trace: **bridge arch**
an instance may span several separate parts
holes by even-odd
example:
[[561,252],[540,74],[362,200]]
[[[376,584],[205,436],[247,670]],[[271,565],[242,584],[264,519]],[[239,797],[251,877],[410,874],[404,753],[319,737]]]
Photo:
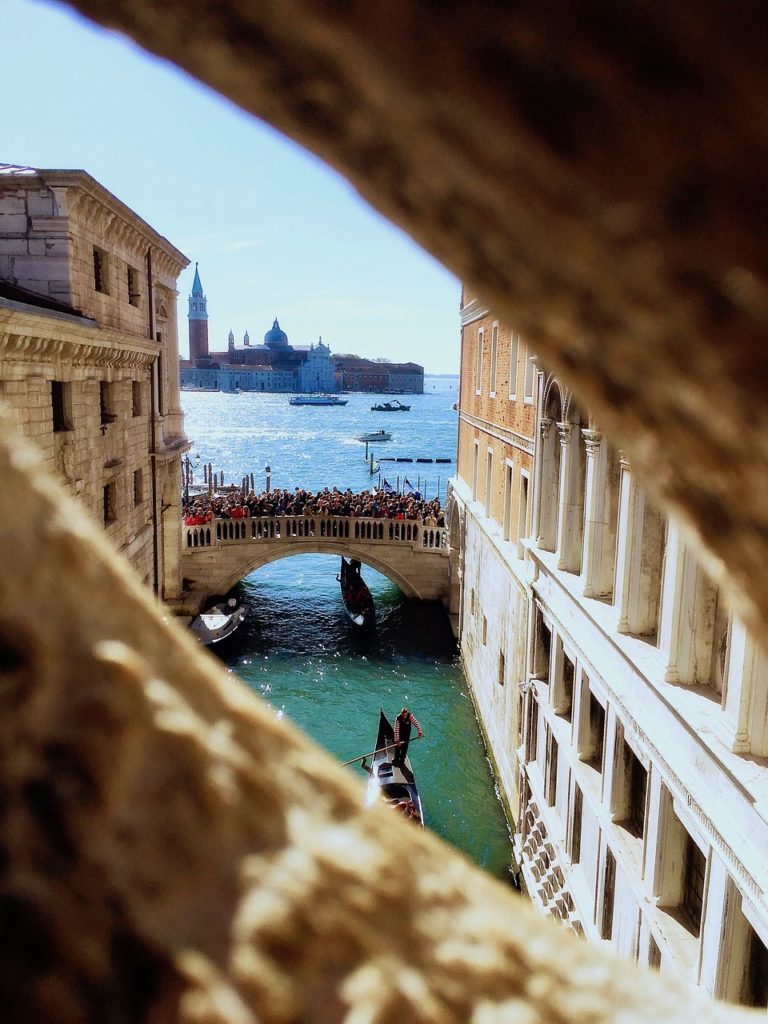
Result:
[[447,600],[449,588],[448,552],[445,529],[407,521],[351,520],[334,517],[270,517],[251,520],[219,521],[183,528],[182,549],[182,567],[189,604],[201,604],[209,595],[225,593],[246,576],[271,562],[299,554],[324,554],[354,558],[383,574],[408,597],[420,600]]
[[371,552],[363,553],[355,546],[338,542],[319,542],[315,544],[304,544],[300,546],[293,544],[278,545],[267,547],[252,553],[250,558],[244,558],[238,567],[230,570],[226,575],[222,575],[222,585],[214,591],[224,594],[243,578],[272,562],[308,554],[320,554],[358,559],[365,565],[379,572],[400,588],[406,597],[418,599],[422,596],[415,585],[398,569],[390,564],[384,559]]

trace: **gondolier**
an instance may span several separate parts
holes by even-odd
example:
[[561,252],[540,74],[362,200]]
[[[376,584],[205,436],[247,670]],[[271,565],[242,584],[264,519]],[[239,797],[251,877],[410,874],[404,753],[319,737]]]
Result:
[[402,766],[407,755],[412,725],[416,728],[419,738],[423,738],[423,731],[418,720],[405,706],[395,719],[394,728],[394,740],[396,747],[393,762],[394,766]]

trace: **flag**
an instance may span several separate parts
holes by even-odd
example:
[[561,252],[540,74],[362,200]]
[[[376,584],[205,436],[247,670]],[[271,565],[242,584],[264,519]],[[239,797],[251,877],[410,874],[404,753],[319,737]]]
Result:
[[411,496],[417,500],[422,500],[422,496],[420,492],[415,489],[408,480],[407,478],[404,478],[403,485],[403,494]]
[[386,494],[394,494],[395,492],[393,487],[389,484],[385,478],[382,481],[381,490]]

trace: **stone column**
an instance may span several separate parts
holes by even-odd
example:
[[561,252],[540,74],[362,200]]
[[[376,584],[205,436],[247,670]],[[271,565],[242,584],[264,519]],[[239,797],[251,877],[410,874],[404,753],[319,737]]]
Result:
[[579,445],[579,433],[576,425],[568,422],[557,422],[560,447],[559,501],[556,552],[558,569],[568,571],[580,571],[582,556],[583,518],[584,499],[582,463]]
[[586,456],[585,479],[583,554],[582,563],[583,593],[585,597],[593,597],[604,593],[602,582],[602,557],[605,528],[606,449],[602,442],[602,433],[589,429],[582,429],[581,433],[584,439]]
[[556,446],[556,440],[553,429],[554,421],[548,418],[542,418],[539,425],[539,444],[537,448],[537,456],[536,533],[537,545],[546,550],[555,550],[557,533],[557,514],[559,495],[559,461],[557,457],[559,451]]

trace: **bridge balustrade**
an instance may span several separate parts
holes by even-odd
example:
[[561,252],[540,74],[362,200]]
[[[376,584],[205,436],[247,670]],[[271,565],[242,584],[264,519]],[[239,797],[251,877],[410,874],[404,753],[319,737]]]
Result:
[[425,526],[418,522],[403,520],[376,519],[313,515],[315,516],[284,516],[248,517],[241,519],[216,519],[203,526],[183,526],[185,549],[192,549],[234,543],[318,539],[359,541],[365,543],[401,543],[432,550],[444,549],[447,544],[447,531],[442,527]]

